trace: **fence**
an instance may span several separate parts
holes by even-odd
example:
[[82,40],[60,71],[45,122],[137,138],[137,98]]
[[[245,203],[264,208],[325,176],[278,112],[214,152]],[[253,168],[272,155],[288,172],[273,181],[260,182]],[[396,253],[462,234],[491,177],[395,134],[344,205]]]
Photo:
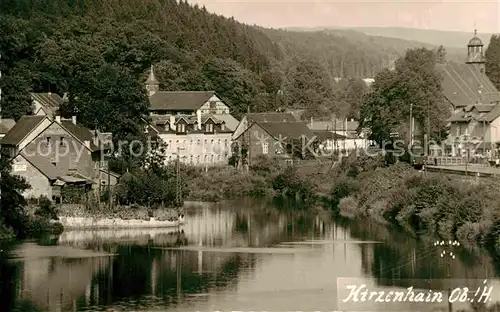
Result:
[[466,163],[471,164],[476,164],[489,165],[488,159],[486,158],[470,157],[467,159],[467,157],[429,157],[428,160],[428,165],[446,166],[461,165],[465,165]]

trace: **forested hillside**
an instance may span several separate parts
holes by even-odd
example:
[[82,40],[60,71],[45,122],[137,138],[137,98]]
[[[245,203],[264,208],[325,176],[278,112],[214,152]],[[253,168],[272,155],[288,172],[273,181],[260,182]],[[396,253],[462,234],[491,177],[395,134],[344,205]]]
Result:
[[342,37],[319,34],[306,35],[299,33],[263,29],[241,24],[234,20],[212,14],[201,8],[172,0],[5,0],[0,2],[0,47],[3,76],[0,80],[4,95],[3,107],[4,117],[18,118],[29,110],[28,91],[61,93],[69,92],[70,100],[65,110],[67,114],[79,111],[79,120],[92,128],[97,124],[103,131],[114,131],[119,137],[141,132],[141,114],[146,112],[148,103],[143,85],[149,66],[155,63],[156,73],[164,90],[215,90],[231,107],[237,117],[244,112],[272,110],[282,106],[310,108],[306,116],[324,116],[333,111],[346,113],[353,104],[340,99],[351,98],[340,93],[352,87],[334,84],[333,77],[370,76],[386,65],[390,57],[402,51],[374,43],[370,45]]

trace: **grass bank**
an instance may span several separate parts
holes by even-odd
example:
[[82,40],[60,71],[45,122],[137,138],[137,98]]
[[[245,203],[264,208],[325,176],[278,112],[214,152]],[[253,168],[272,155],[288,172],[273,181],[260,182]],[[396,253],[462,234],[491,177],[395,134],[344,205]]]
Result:
[[415,170],[405,163],[384,166],[383,160],[375,158],[352,158],[345,159],[335,174],[335,179],[331,192],[331,201],[333,210],[344,217],[353,218],[371,218],[383,224],[394,223],[416,236],[421,233],[436,234],[444,239],[456,239],[466,245],[486,247],[496,255],[500,255],[500,201],[497,194],[500,187],[500,180],[492,178],[479,180],[436,173],[422,173]]

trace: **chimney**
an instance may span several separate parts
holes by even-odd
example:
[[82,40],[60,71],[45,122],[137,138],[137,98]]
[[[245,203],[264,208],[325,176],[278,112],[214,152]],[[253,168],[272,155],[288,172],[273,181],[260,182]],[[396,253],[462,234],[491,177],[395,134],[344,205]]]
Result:
[[59,123],[61,122],[61,116],[60,115],[56,115],[55,117],[55,121]]
[[86,140],[85,139],[84,143],[87,148],[90,148],[90,141]]
[[201,122],[201,110],[197,109],[199,110],[196,111],[197,121],[198,130],[201,130],[202,127]]
[[175,116],[171,115],[170,118],[170,128],[171,130],[175,130]]
[[77,117],[76,116],[72,116],[72,122],[75,126],[77,122]]

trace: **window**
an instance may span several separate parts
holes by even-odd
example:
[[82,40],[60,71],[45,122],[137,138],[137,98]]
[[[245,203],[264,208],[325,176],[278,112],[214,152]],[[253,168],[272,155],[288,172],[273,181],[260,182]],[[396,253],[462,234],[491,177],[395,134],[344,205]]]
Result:
[[462,126],[458,125],[456,127],[456,135],[457,137],[460,136],[460,127]]
[[204,140],[204,145],[206,146],[208,143],[207,139]]
[[217,105],[216,101],[210,101],[210,113],[212,114],[216,114],[217,112]]
[[49,145],[51,141],[51,138],[50,137],[46,137],[46,140]]
[[211,155],[211,163],[214,163],[214,155]]
[[228,141],[226,138],[224,143],[226,148],[228,147]]
[[185,132],[185,124],[178,124],[177,127],[177,132]]
[[200,156],[198,154],[196,157],[196,164],[199,164],[200,160]]
[[168,143],[167,149],[172,149],[172,140],[169,140]]
[[64,137],[60,137],[60,146],[64,146]]
[[207,123],[205,126],[206,132],[213,132],[213,124],[211,123]]
[[262,146],[262,150],[263,154],[268,154],[268,143],[263,143]]
[[201,145],[201,141],[199,138],[197,141],[197,145],[200,146]]
[[190,164],[193,164],[193,155],[191,155],[190,158]]

